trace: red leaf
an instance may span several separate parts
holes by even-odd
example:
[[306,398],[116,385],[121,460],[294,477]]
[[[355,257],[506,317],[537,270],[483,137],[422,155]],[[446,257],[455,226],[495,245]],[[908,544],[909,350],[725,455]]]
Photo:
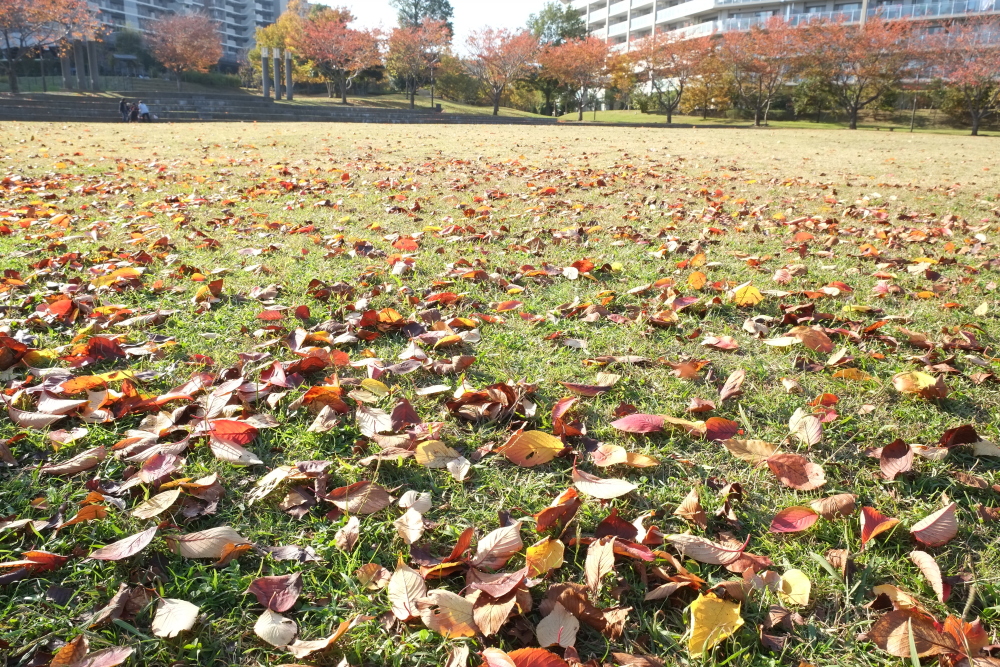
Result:
[[826,481],[823,469],[818,465],[797,454],[787,453],[771,455],[767,460],[768,465],[774,474],[787,486],[794,489],[804,491],[813,490],[824,485]]
[[662,416],[638,413],[626,416],[611,423],[614,428],[622,431],[632,433],[647,433],[663,431],[663,426],[664,420]]
[[781,510],[772,520],[770,528],[770,532],[775,533],[791,533],[805,531],[817,522],[819,518],[819,514],[815,511],[807,507],[796,506]]
[[861,534],[862,548],[865,548],[868,542],[876,536],[891,529],[899,523],[898,519],[886,517],[871,507],[863,506],[861,512]]
[[526,648],[517,650],[507,653],[516,667],[569,667],[568,663],[557,655],[544,649],[538,648]]
[[212,436],[227,443],[243,446],[249,445],[258,435],[258,430],[252,425],[236,420],[217,419],[210,422],[211,432]]
[[267,576],[256,579],[249,587],[248,592],[254,594],[260,604],[278,613],[286,612],[293,607],[302,591],[302,576],[299,571],[293,574],[278,576]]
[[727,440],[735,436],[739,432],[740,428],[738,423],[734,421],[718,417],[710,417],[705,423],[706,430],[705,435],[706,439],[717,442]]

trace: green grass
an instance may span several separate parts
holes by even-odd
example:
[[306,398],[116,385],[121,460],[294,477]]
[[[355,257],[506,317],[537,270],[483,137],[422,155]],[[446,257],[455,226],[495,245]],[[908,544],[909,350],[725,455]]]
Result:
[[[622,557],[595,602],[633,606],[623,637],[613,642],[584,626],[576,644],[582,658],[612,663],[611,651],[655,654],[668,665],[901,665],[858,637],[878,615],[865,607],[874,585],[892,583],[914,594],[938,618],[963,612],[971,587],[958,583],[948,604],[940,604],[910,559],[909,526],[941,506],[942,493],[959,505],[960,535],[932,552],[946,576],[968,575],[978,584],[970,607],[992,633],[1000,619],[998,529],[976,517],[975,504],[998,505],[995,491],[964,487],[952,474],[963,470],[1000,484],[996,461],[959,448],[943,461],[915,460],[913,472],[889,483],[863,450],[893,441],[932,444],[950,427],[972,422],[983,437],[997,441],[997,383],[973,384],[971,353],[996,373],[996,229],[1000,198],[992,141],[956,136],[790,130],[716,131],[616,128],[217,124],[147,127],[8,123],[0,129],[0,176],[50,179],[27,189],[12,182],[0,192],[2,266],[30,279],[28,287],[0,293],[0,326],[34,335],[33,347],[63,353],[86,320],[68,326],[27,321],[44,298],[70,282],[88,285],[102,247],[118,256],[145,248],[155,255],[138,290],[93,293],[97,305],[180,311],[159,327],[129,330],[129,342],[142,344],[155,334],[172,339],[160,358],[101,364],[74,374],[130,368],[160,373],[141,389],[153,395],[184,382],[198,367],[187,364],[192,354],[211,356],[217,373],[240,362],[238,354],[266,350],[273,357],[244,367],[253,380],[270,361],[296,358],[283,344],[259,347],[300,325],[290,314],[271,332],[256,317],[265,307],[247,296],[252,287],[281,284],[278,305],[310,307],[310,325],[343,318],[354,300],[321,302],[305,294],[310,279],[348,283],[376,309],[391,307],[410,318],[433,292],[454,291],[464,299],[440,310],[448,317],[493,312],[493,305],[512,297],[545,320],[536,325],[504,312],[505,324],[481,324],[482,342],[460,348],[478,359],[463,378],[474,388],[520,378],[539,385],[531,428],[552,431],[551,407],[567,393],[558,382],[593,382],[599,369],[583,362],[601,355],[645,355],[652,365],[613,367],[623,377],[612,392],[577,403],[589,437],[659,458],[655,469],[596,468],[573,439],[581,471],[630,480],[638,490],[606,504],[589,497],[566,537],[588,536],[613,507],[628,521],[650,510],[663,533],[690,531],[714,539],[727,530],[774,563],[773,571],[801,568],[813,582],[811,601],[782,653],[763,649],[756,634],[774,594],[756,593],[742,606],[747,625],[701,661],[686,656],[687,596],[646,603],[638,566]],[[352,573],[368,561],[390,568],[410,554],[392,524],[402,513],[395,505],[361,520],[361,540],[350,554],[337,549],[334,536],[347,519],[326,519],[327,504],[296,520],[276,507],[283,493],[249,507],[245,497],[254,482],[276,465],[331,459],[329,489],[367,478],[395,491],[431,491],[430,528],[417,544],[443,555],[469,525],[481,536],[499,525],[498,510],[520,519],[541,510],[571,484],[572,456],[526,470],[493,453],[476,462],[465,484],[409,460],[362,467],[354,416],[327,434],[306,433],[313,416],[289,406],[308,386],[322,384],[331,370],[314,375],[267,412],[280,423],[248,446],[265,464],[241,469],[216,460],[202,441],[187,451],[184,477],[219,473],[226,490],[216,515],[189,521],[173,516],[182,533],[228,524],[259,545],[310,545],[324,560],[301,565],[248,554],[222,568],[171,554],[160,536],[142,553],[117,563],[83,562],[90,551],[153,525],[112,507],[107,518],[41,534],[0,532],[0,564],[35,548],[73,557],[63,568],[0,587],[0,638],[8,665],[22,665],[84,632],[94,650],[116,644],[136,647],[131,665],[270,665],[297,661],[258,639],[251,629],[263,608],[245,590],[257,576],[302,571],[305,592],[289,615],[305,640],[327,636],[340,621],[361,614],[378,617],[348,633],[328,654],[297,662],[324,665],[443,665],[452,646],[519,648],[521,640],[507,631],[486,639],[445,640],[418,623],[383,625],[388,595],[362,589]],[[791,414],[825,391],[841,398],[821,444],[800,451],[824,467],[828,481],[821,491],[797,492],[706,441],[672,433],[630,436],[610,427],[617,405],[628,402],[643,412],[681,417],[691,398],[715,399],[726,376],[740,367],[748,373],[743,396],[724,402],[711,414],[738,421],[746,436],[785,443]],[[754,308],[737,308],[720,292],[686,287],[695,242],[708,257],[708,280],[799,292],[843,280],[854,291],[814,301],[827,326],[860,329],[886,316],[906,317],[879,330],[896,340],[831,335],[874,380],[859,384],[796,368],[796,357],[823,363],[828,355],[765,345],[741,329],[748,316],[776,317],[769,338],[784,334],[779,305],[809,302],[808,295],[770,296]],[[0,472],[0,517],[47,519],[65,502],[67,518],[76,512],[90,476],[121,483],[128,465],[112,456],[91,472],[57,481],[39,474],[38,464],[117,442],[142,419],[138,414],[91,428],[87,437],[56,452],[41,430],[11,445],[19,465]],[[161,596],[192,601],[203,613],[195,629],[174,640],[153,638],[148,607],[127,623],[90,630],[88,615],[106,603],[121,582],[149,585]],[[985,352],[938,351],[958,372],[946,377],[952,393],[941,402],[900,395],[889,382],[895,373],[923,368],[900,326],[942,341],[946,331],[973,323]],[[843,491],[903,524],[861,551],[857,515],[784,537],[767,532],[777,510]],[[443,421],[442,440],[465,455],[508,439],[511,423],[468,425],[449,414],[442,398],[417,398],[415,388],[460,379],[420,372],[381,378],[426,421]],[[657,292],[630,294],[632,289],[668,277],[682,294],[700,296],[704,305],[682,311],[676,328],[561,317],[560,307],[614,296],[606,308],[629,316],[666,309]],[[342,233],[350,250],[360,238],[388,254],[396,252],[387,235],[422,233],[414,271],[394,278],[384,257],[353,257],[330,240]],[[180,266],[227,270],[220,302],[201,314],[191,302],[198,284],[177,272]],[[523,265],[564,267],[585,257],[615,267],[578,280],[523,276]],[[863,570],[848,586],[830,575],[810,554],[849,548]],[[70,228],[19,228],[17,209],[34,203],[71,213]],[[372,354],[394,364],[407,341],[392,333],[342,348],[355,361]],[[448,279],[446,266],[462,257],[524,288],[512,296],[495,280],[478,283]],[[586,549],[566,548],[566,564],[531,590],[537,606],[551,581],[582,582]],[[742,483],[745,501],[734,506],[738,527],[713,516],[721,501],[709,485],[721,480]],[[671,513],[695,484],[710,518],[708,531],[694,528]],[[904,294],[875,296],[877,262],[859,255],[863,243],[874,243]],[[713,362],[696,382],[677,379],[663,363],[688,355]],[[786,221],[815,217],[803,259]],[[784,288],[771,280],[776,268],[803,263],[809,271]],[[712,585],[736,578],[723,568],[685,561]],[[699,345],[707,335],[731,335],[740,349],[722,353]],[[941,259],[938,279],[906,270],[921,256]],[[556,333],[588,342],[584,352],[545,339]],[[492,205],[487,217],[466,218],[456,205]],[[46,599],[50,585],[73,591],[64,606]],[[459,575],[431,585],[461,593],[466,583]],[[25,431],[0,415],[0,440]],[[63,267],[38,264],[69,252],[82,255]],[[786,394],[781,377],[798,378],[803,394]],[[122,496],[129,511],[150,493],[144,490]],[[921,242],[908,231],[950,230]],[[387,213],[393,203],[408,208],[418,200],[419,212]],[[682,246],[659,257],[650,254],[673,240]],[[882,312],[852,314],[845,306],[873,306]],[[539,538],[527,522],[521,532],[526,545]],[[344,367],[339,377],[362,379],[362,370]],[[310,234],[287,233],[305,223],[317,226]],[[511,196],[477,202],[494,189]],[[4,386],[27,377],[16,367]],[[939,298],[913,296],[943,286]],[[31,507],[35,498],[46,498],[48,511]],[[464,229],[445,235],[436,230],[454,224]],[[459,352],[426,350],[435,359]],[[170,248],[149,246],[166,235]],[[972,314],[985,301],[988,315]]]
[[[356,106],[365,106],[408,110],[410,107],[408,98],[405,94],[396,93],[390,94],[363,96],[348,95],[348,104]],[[481,115],[492,115],[492,107],[471,105],[435,97],[434,105],[441,104],[443,113],[451,113]],[[340,97],[329,98],[324,96],[312,96],[296,95],[291,103],[298,104],[321,104],[340,105]],[[538,114],[502,106],[499,111],[499,115],[507,117],[538,117]],[[425,91],[419,91],[414,103],[414,107],[419,110],[428,110],[432,108],[429,93]]]
[[[637,110],[612,110],[608,111],[588,111],[584,113],[584,122],[600,122],[626,124],[649,124],[666,123],[666,115],[659,113],[643,113]],[[703,118],[699,115],[674,114],[671,121],[675,124],[711,127],[719,125],[753,126],[753,119],[735,118]],[[945,126],[939,123],[937,118],[932,112],[921,110],[917,115],[914,133],[932,133],[966,135],[970,132],[966,129]],[[801,120],[769,120],[767,127],[808,130],[827,129],[848,129],[848,122],[823,121],[818,123],[807,119]],[[895,119],[878,119],[863,117],[859,124],[859,130],[894,131],[909,132],[909,116],[900,121],[901,115]],[[571,112],[558,117],[562,122],[577,122],[578,112]],[[996,135],[993,131],[981,132],[981,136]]]

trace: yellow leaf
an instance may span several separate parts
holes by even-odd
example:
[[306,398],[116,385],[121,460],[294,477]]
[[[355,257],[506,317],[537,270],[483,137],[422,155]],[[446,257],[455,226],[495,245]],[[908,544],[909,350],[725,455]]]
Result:
[[449,462],[459,457],[459,453],[442,442],[435,440],[420,442],[415,449],[414,453],[414,457],[417,462],[422,465],[429,468],[442,468],[447,466]]
[[781,588],[778,592],[778,596],[785,604],[803,606],[808,605],[811,588],[811,583],[807,576],[801,571],[796,569],[785,571],[781,578]]
[[740,614],[740,603],[730,602],[710,594],[706,596],[701,594],[690,607],[692,620],[691,632],[688,644],[689,652],[693,657],[700,656],[717,645],[730,636],[743,625],[744,621]]
[[759,304],[764,298],[763,294],[755,287],[751,283],[746,283],[737,287],[733,294],[732,301],[737,307],[747,307]]
[[566,447],[564,443],[558,438],[550,434],[539,431],[516,432],[500,450],[508,460],[522,467],[531,467],[549,462]]
[[872,379],[872,376],[858,369],[852,368],[847,368],[835,372],[832,377],[842,379],[859,382],[866,381]]
[[527,548],[525,558],[529,571],[528,576],[533,578],[543,576],[551,570],[561,567],[564,561],[564,544],[558,539],[547,537]]
[[974,310],[974,315],[981,317],[986,315],[989,311],[989,302],[984,302]]
[[387,396],[390,392],[389,388],[383,383],[377,380],[366,378],[361,381],[360,386],[369,392],[381,396]]

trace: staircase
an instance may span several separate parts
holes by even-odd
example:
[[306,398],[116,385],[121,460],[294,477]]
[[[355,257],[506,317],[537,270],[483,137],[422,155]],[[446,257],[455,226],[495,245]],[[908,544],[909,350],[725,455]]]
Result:
[[240,93],[218,94],[172,92],[129,92],[86,95],[69,95],[40,93],[0,97],[0,121],[101,122],[122,122],[118,110],[118,99],[124,98],[130,101],[143,100],[160,122],[341,122],[366,123],[485,124],[522,124],[529,125],[552,124],[557,120],[543,117],[510,117],[485,115],[434,113],[428,109],[406,110],[369,107],[332,106],[322,102],[296,101],[277,101]]

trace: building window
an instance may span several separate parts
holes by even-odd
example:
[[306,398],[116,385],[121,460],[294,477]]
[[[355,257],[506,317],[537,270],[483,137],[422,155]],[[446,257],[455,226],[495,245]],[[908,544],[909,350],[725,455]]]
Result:
[[840,12],[847,12],[859,10],[861,9],[861,3],[843,3],[839,4],[835,4],[834,10]]
[[805,7],[805,14],[812,14],[825,12],[827,7],[824,3],[824,5],[813,5]]

